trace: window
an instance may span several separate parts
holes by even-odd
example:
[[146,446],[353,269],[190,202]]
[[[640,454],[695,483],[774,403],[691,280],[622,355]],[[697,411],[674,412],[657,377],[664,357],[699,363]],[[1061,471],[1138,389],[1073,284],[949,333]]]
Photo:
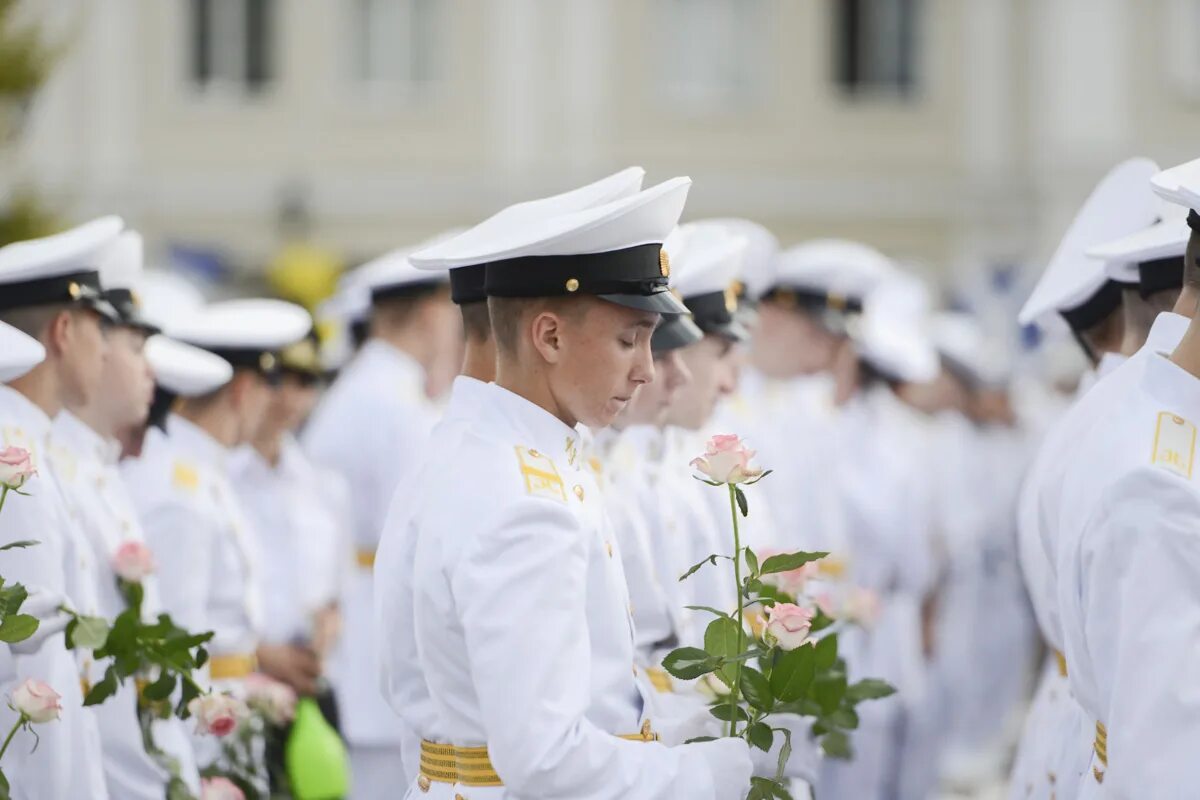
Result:
[[190,77],[193,84],[205,91],[248,93],[258,93],[268,86],[274,77],[273,48],[275,4],[273,0],[190,0],[191,51]]
[[372,88],[378,88],[384,91],[427,86],[437,79],[440,67],[439,26],[439,0],[351,0],[352,32],[350,53],[353,78]]
[[830,0],[834,5],[835,74],[837,83],[844,92],[851,95],[874,94],[906,96],[913,94],[916,87],[915,69],[917,16],[921,0]]
[[764,45],[770,34],[765,28],[767,5],[763,0],[656,0],[656,16],[651,27],[651,45],[657,56],[656,73],[660,98],[673,106],[703,110],[717,110],[733,105],[746,107],[761,98],[765,74]]

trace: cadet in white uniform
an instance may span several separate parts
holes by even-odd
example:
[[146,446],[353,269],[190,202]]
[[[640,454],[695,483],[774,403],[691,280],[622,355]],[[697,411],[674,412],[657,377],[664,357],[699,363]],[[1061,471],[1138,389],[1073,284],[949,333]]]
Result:
[[[186,315],[168,330],[174,337],[220,356],[235,368],[231,380],[203,397],[182,398],[165,422],[165,431],[151,430],[141,458],[123,464],[148,544],[156,555],[163,604],[178,624],[194,631],[213,630],[207,671],[215,687],[241,692],[243,680],[263,662],[280,657],[268,644],[259,651],[263,601],[258,592],[252,533],[230,478],[229,459],[232,449],[252,438],[271,399],[271,382],[277,373],[278,350],[306,335],[311,321],[304,309],[278,300],[247,300],[217,302]],[[195,738],[197,760],[202,769],[217,760],[217,743],[209,737]]]
[[248,444],[237,451],[232,460],[234,485],[251,523],[258,560],[260,589],[265,601],[263,643],[286,649],[293,656],[280,664],[284,670],[271,676],[288,684],[301,696],[315,696],[321,687],[322,663],[340,628],[340,597],[351,567],[344,555],[350,550],[348,491],[337,474],[314,464],[293,436],[315,403],[322,372],[314,339],[310,337],[281,349],[279,356],[280,377],[263,423]]
[[405,780],[402,754],[403,728],[381,694],[377,677],[379,658],[372,631],[375,551],[393,493],[401,477],[420,457],[439,411],[426,393],[429,372],[456,336],[458,326],[444,274],[420,272],[409,266],[404,250],[396,250],[362,266],[359,279],[371,296],[370,336],[318,404],[302,436],[302,444],[311,460],[337,472],[349,487],[352,512],[351,528],[354,551],[345,555],[353,567],[343,598],[343,633],[329,666],[337,698],[343,733],[349,746],[354,782],[351,796],[368,800],[393,790]]
[[[1089,750],[1085,714],[1071,692],[1058,609],[1054,562],[1058,546],[1058,514],[1041,510],[1060,495],[1063,467],[1077,443],[1079,402],[1048,433],[1029,468],[1018,503],[1018,549],[1027,589],[1042,636],[1049,650],[1024,728],[1010,782],[1010,797],[1073,798],[1077,781],[1086,769]],[[1119,285],[1105,273],[1103,260],[1089,257],[1087,251],[1105,241],[1153,224],[1160,211],[1147,183],[1158,167],[1146,159],[1133,159],[1117,166],[1101,181],[1080,210],[1019,317],[1020,322],[1045,327],[1067,323],[1079,341],[1089,343],[1085,351],[1092,359],[1100,381],[1125,359],[1120,350],[1126,340]],[[1158,274],[1175,274],[1177,287],[1183,270],[1178,263],[1174,269],[1158,270]],[[1115,336],[1113,318],[1121,319],[1121,337]],[[1175,256],[1181,255],[1186,229]],[[1137,274],[1124,279],[1137,283]]]
[[[412,572],[416,542],[415,536],[405,535],[402,523],[407,513],[404,503],[405,493],[397,491],[382,536],[376,571],[385,577],[375,595],[377,640],[382,642],[380,672],[381,688],[393,711],[405,721],[404,766],[407,786],[419,774],[420,734],[432,729],[436,713],[417,660],[413,615]],[[476,408],[484,399],[483,387],[495,378],[496,355],[484,285],[485,273],[484,264],[458,267],[449,271],[450,293],[462,316],[465,349],[461,374],[454,380],[445,412],[431,435],[428,448],[431,453],[450,453],[462,426],[474,418]],[[461,235],[459,241],[501,233],[509,225],[556,212],[566,213],[600,205],[639,192],[645,170],[633,166],[575,190],[507,207]],[[426,459],[412,464],[414,472]]]
[[[107,331],[108,355],[100,389],[83,403],[70,403],[54,420],[54,433],[60,445],[50,454],[70,509],[91,545],[102,616],[113,619],[126,609],[112,566],[114,556],[124,543],[144,541],[133,504],[118,468],[122,448],[118,438],[145,425],[155,384],[145,350],[147,338],[157,331],[142,314],[135,294],[130,291],[142,267],[142,240],[138,233],[126,229],[101,257],[100,270],[104,296],[120,314],[120,322]],[[95,708],[102,736],[105,777],[111,797],[161,800],[172,777],[163,762],[149,755],[137,715],[138,698],[135,683],[127,680],[113,696]],[[177,778],[194,793],[199,793],[199,778],[182,721],[174,718],[154,722],[155,745],[179,762]],[[143,579],[145,615],[152,620],[161,611],[155,574]],[[91,679],[99,679],[101,670],[94,668]]]
[[[99,605],[93,553],[77,520],[70,515],[50,453],[56,446],[51,421],[66,403],[83,404],[92,401],[101,389],[107,346],[102,328],[117,319],[115,309],[101,298],[96,260],[124,226],[120,218],[105,217],[54,236],[12,244],[0,249],[0,318],[41,341],[46,353],[45,361],[0,388],[0,444],[28,449],[39,472],[22,487],[27,496],[9,496],[0,518],[0,540],[6,543],[36,537],[37,546],[6,551],[3,570],[6,581],[23,583],[33,592],[53,598],[52,604],[40,610],[43,630],[37,640],[12,646],[13,668],[0,692],[7,696],[21,679],[35,678],[46,682],[61,695],[62,719],[39,727],[37,749],[29,742],[17,742],[6,754],[4,767],[14,798],[107,798],[99,731],[94,712],[81,706],[88,672],[84,660],[91,652],[71,653],[61,637],[46,638],[63,627],[63,615],[51,612],[61,604],[83,613],[97,614]],[[11,729],[16,717],[7,705],[0,713],[0,725]]]
[[422,731],[422,766],[411,795],[542,798],[721,798],[745,795],[751,762],[744,743],[727,740],[668,749],[653,741],[653,722],[644,716],[634,664],[634,637],[621,561],[595,483],[579,457],[579,422],[603,428],[640,385],[653,377],[648,343],[659,310],[683,310],[666,290],[667,262],[660,257],[661,241],[681,213],[689,181],[679,179],[602,207],[513,225],[492,241],[447,242],[413,258],[436,269],[487,263],[486,284],[499,357],[497,384],[482,387],[484,399],[452,455],[433,458],[409,487],[404,536],[417,536],[413,597],[418,661],[436,711],[435,728]]
[[[1190,505],[1195,503],[1195,487],[1191,482],[1195,427],[1186,415],[1200,413],[1194,334],[1196,322],[1165,313],[1155,321],[1145,346],[1092,390],[1073,414],[1077,438],[1064,472],[1058,504],[1044,504],[1042,513],[1058,514],[1057,591],[1071,687],[1094,726],[1092,761],[1079,783],[1078,797],[1187,797],[1194,774],[1190,733],[1196,729],[1196,709],[1189,690],[1188,648],[1196,641],[1193,590],[1197,566],[1191,552]],[[1199,161],[1156,175],[1155,191],[1189,206],[1200,205]],[[1192,263],[1200,220],[1192,211],[1187,222],[1193,226],[1178,309],[1196,308],[1196,266]],[[1127,237],[1122,245],[1103,249],[1110,257],[1166,233],[1158,224],[1145,233]]]

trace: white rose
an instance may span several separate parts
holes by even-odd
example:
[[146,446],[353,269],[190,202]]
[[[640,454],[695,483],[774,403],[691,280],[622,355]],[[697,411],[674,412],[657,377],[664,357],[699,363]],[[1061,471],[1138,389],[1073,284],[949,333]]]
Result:
[[61,696],[45,683],[32,679],[27,679],[14,690],[11,696],[11,704],[14,709],[34,723],[44,723],[59,719],[62,708],[60,704]]

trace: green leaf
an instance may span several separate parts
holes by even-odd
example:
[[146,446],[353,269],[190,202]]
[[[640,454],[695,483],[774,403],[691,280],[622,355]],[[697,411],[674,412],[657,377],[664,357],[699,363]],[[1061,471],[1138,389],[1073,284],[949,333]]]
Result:
[[838,708],[826,717],[827,724],[831,727],[843,730],[853,730],[857,728],[859,724],[859,719],[857,714],[852,708]]
[[0,641],[8,643],[16,643],[26,640],[36,632],[39,626],[39,620],[31,615],[17,614],[5,618],[0,625]]
[[829,552],[808,552],[801,551],[797,552],[775,555],[768,558],[763,562],[760,575],[764,575],[794,570],[808,563],[816,561],[827,556]]
[[781,651],[771,671],[769,685],[772,695],[778,700],[786,702],[797,701],[803,697],[812,682],[815,671],[815,650],[812,645],[806,644],[791,651]]
[[0,590],[0,618],[7,617],[18,613],[20,608],[27,598],[28,593],[25,587],[19,583],[15,583]]
[[715,658],[705,651],[695,647],[683,647],[670,652],[664,659],[662,663],[663,668],[674,677],[684,680],[692,680],[714,671],[720,664],[719,659]]
[[747,730],[747,737],[751,745],[757,747],[764,752],[769,752],[773,744],[774,734],[771,727],[761,722],[757,722],[750,725]]
[[744,555],[747,566],[750,572],[750,577],[755,578],[759,575],[759,562],[757,556],[751,548],[747,547],[744,550]]
[[84,699],[84,706],[90,706],[100,704],[116,693],[119,684],[116,673],[113,667],[109,667],[105,672],[103,679],[94,685],[88,692]]
[[109,634],[110,629],[108,621],[100,617],[78,615],[67,626],[67,649],[85,648],[95,651],[104,647]]
[[719,720],[726,722],[733,721],[741,722],[750,720],[747,712],[739,706],[723,702],[718,705],[712,706],[709,709],[712,716]]
[[40,544],[39,540],[19,540],[0,546],[0,551],[5,551],[13,549],[23,549]]
[[730,557],[712,554],[691,567],[678,579],[681,583],[697,571],[707,563],[715,566],[718,558],[728,559]]
[[773,473],[774,469],[768,469],[756,478],[750,481],[746,482],[747,486],[756,484],[762,480],[769,475]]
[[157,680],[145,687],[143,691],[143,695],[146,700],[153,701],[160,701],[165,699],[170,696],[176,686],[177,680],[176,675],[170,672],[163,670]]
[[792,748],[791,731],[785,728],[774,729],[783,734],[784,742],[781,747],[777,763],[777,770],[775,780],[781,782],[784,780],[784,773],[786,765],[792,754]]
[[832,714],[841,704],[846,692],[847,682],[844,674],[831,674],[820,676],[814,680],[809,694],[816,700],[825,714]]
[[189,702],[199,696],[201,692],[199,686],[192,680],[188,679],[182,681],[180,701],[176,705],[175,713],[181,719],[186,719],[190,716],[190,712],[187,707]]
[[700,736],[685,741],[684,744],[689,744],[707,742],[716,741],[718,737],[710,736]]
[[845,732],[836,730],[825,734],[821,739],[821,749],[827,757],[847,760],[853,757],[853,753],[848,736]]
[[8,781],[2,770],[0,770],[0,800],[11,800],[11,789]]
[[883,680],[867,678],[859,681],[847,687],[846,696],[851,702],[856,703],[866,700],[881,699],[895,694],[896,689]]
[[838,644],[836,635],[829,635],[818,640],[815,649],[815,667],[817,672],[823,672],[830,669],[834,664],[837,659]]
[[785,787],[783,783],[760,777],[752,777],[750,791],[746,796],[746,800],[793,800],[792,796]]
[[[739,656],[738,641],[739,626],[732,618],[718,617],[710,622],[706,629],[704,637],[704,648],[710,655],[722,658]],[[732,686],[735,669],[734,664],[727,664],[720,667],[720,676],[727,685]]]
[[743,666],[741,676],[741,691],[743,696],[750,705],[763,712],[771,712],[774,702],[767,678],[760,672],[748,666]]
[[687,609],[699,611],[705,611],[717,616],[732,619],[731,615],[725,612],[706,606],[689,605],[683,607]]
[[748,502],[744,493],[740,487],[734,486],[733,489],[737,504],[738,507],[743,517],[748,517]]

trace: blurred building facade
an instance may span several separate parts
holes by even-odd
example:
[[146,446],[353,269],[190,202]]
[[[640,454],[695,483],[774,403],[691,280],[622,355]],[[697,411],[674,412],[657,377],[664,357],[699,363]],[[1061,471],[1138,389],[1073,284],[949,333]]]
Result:
[[766,223],[787,243],[814,236],[850,236],[875,244],[948,284],[963,284],[1005,264],[1035,264],[1044,257],[1092,184],[1115,160],[1140,153],[1170,164],[1195,156],[1200,126],[1200,55],[1189,40],[1200,21],[1200,0],[59,0],[25,3],[69,43],[64,61],[34,107],[24,138],[0,151],[0,187],[31,181],[74,217],[115,210],[141,229],[160,253],[169,243],[220,247],[240,270],[262,269],[293,225],[354,261],[478,218],[509,201],[558,191],[634,162],[647,167],[650,181],[687,173],[696,179],[687,216],[741,215]]

